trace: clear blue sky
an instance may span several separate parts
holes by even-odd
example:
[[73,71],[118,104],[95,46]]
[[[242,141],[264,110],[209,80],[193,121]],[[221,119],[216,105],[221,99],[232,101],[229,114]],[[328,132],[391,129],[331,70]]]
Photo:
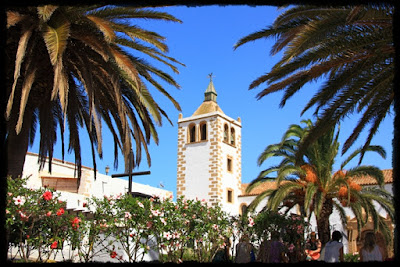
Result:
[[[234,51],[233,46],[241,37],[262,29],[271,24],[281,11],[273,6],[219,6],[215,5],[199,7],[172,6],[163,9],[183,21],[183,23],[153,22],[137,23],[145,28],[159,33],[167,38],[167,44],[170,50],[168,55],[175,58],[187,66],[179,68],[181,74],[174,74],[165,67],[161,68],[171,74],[181,86],[180,91],[166,84],[162,84],[180,104],[183,111],[177,111],[169,101],[154,89],[150,88],[155,99],[167,113],[175,125],[171,125],[165,119],[162,127],[158,128],[160,142],[158,146],[151,142],[150,151],[152,162],[149,168],[144,156],[141,166],[134,171],[150,170],[152,175],[136,176],[134,181],[158,187],[160,182],[176,196],[177,146],[177,123],[179,112],[185,117],[191,116],[203,100],[209,80],[207,75],[212,72],[214,85],[218,94],[217,101],[224,113],[234,119],[241,118],[242,122],[242,182],[247,183],[256,177],[261,170],[278,161],[267,160],[262,167],[257,166],[257,158],[267,145],[278,142],[290,124],[299,124],[302,119],[312,118],[312,111],[300,117],[300,112],[308,100],[318,87],[320,82],[307,85],[287,103],[284,108],[278,108],[282,94],[278,93],[265,97],[257,102],[255,95],[265,87],[261,86],[253,90],[248,90],[249,84],[255,79],[270,70],[279,59],[279,54],[271,57],[269,52],[275,40],[260,40],[243,46]],[[386,150],[388,157],[384,160],[374,153],[366,154],[363,164],[376,166],[382,169],[392,169],[393,114],[386,118],[379,129],[379,133],[373,140],[372,144],[382,145]],[[120,153],[118,170],[113,169],[113,142],[108,130],[103,127],[103,160],[97,159],[97,166],[100,173],[105,173],[105,166],[109,165],[111,169],[109,174],[124,173],[123,158]],[[82,165],[92,167],[92,154],[86,132],[81,130],[82,146]],[[341,136],[342,144],[349,135],[357,120],[357,116],[351,116],[342,123]],[[61,159],[61,150],[60,143],[56,144],[54,157]],[[353,147],[357,148],[361,146],[367,134],[367,130]],[[37,153],[39,148],[38,139],[29,151]],[[74,162],[74,154],[65,154],[65,160]],[[342,159],[338,158],[336,168],[340,165]],[[357,162],[347,165],[352,168]]]

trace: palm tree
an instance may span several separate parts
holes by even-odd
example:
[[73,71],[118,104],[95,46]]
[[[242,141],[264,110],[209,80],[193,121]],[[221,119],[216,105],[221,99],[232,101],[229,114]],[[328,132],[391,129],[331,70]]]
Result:
[[[389,238],[390,232],[375,208],[374,202],[378,203],[389,214],[393,221],[394,211],[392,196],[383,188],[384,182],[382,171],[376,167],[361,165],[345,170],[345,166],[361,152],[362,148],[356,150],[347,157],[341,165],[340,170],[333,172],[333,165],[338,154],[339,146],[338,140],[340,129],[335,132],[335,126],[326,134],[320,137],[308,147],[300,160],[296,160],[296,154],[302,141],[309,133],[313,126],[312,120],[303,120],[305,127],[298,125],[291,125],[284,134],[281,142],[267,146],[258,159],[258,165],[263,164],[268,158],[275,157],[282,158],[281,162],[260,172],[259,176],[251,182],[246,191],[248,192],[263,183],[273,180],[277,183],[276,189],[269,189],[258,195],[248,207],[253,210],[263,199],[268,198],[265,209],[274,210],[279,210],[285,207],[287,211],[298,204],[303,215],[309,218],[313,213],[316,219],[319,236],[324,245],[329,239],[329,217],[332,213],[334,208],[338,210],[344,226],[346,223],[346,207],[351,210],[357,219],[359,231],[367,223],[368,217],[372,218],[376,230],[380,230]],[[375,179],[379,187],[369,188],[363,188],[355,182],[355,177],[369,176]],[[386,154],[384,149],[379,146],[368,146],[367,151],[376,152],[385,159]]]
[[394,96],[393,84],[394,76],[394,63],[395,49],[393,43],[393,29],[392,22],[394,7],[388,4],[375,5],[337,7],[300,5],[289,8],[278,17],[271,26],[243,37],[234,45],[235,49],[249,42],[264,38],[276,37],[276,41],[271,50],[272,56],[283,50],[283,55],[279,62],[275,64],[271,71],[259,77],[250,84],[250,90],[266,83],[266,88],[257,94],[258,100],[269,94],[283,90],[284,94],[280,103],[281,107],[307,83],[314,81],[322,77],[327,77],[326,81],[305,106],[301,114],[313,107],[320,118],[300,147],[298,158],[304,152],[307,146],[351,113],[362,113],[361,117],[351,134],[347,139],[342,148],[343,155],[359,136],[367,124],[370,124],[369,133],[362,149],[361,160],[380,124],[393,108]]
[[62,155],[64,159],[64,131],[69,130],[68,151],[74,153],[79,179],[81,172],[81,144],[79,134],[81,128],[85,128],[90,139],[93,164],[96,172],[96,153],[102,158],[102,127],[103,122],[110,130],[113,137],[114,155],[114,168],[118,166],[117,156],[120,149],[124,156],[126,168],[130,150],[135,146],[135,165],[140,164],[143,147],[149,164],[151,163],[147,145],[152,138],[158,144],[156,125],[161,127],[163,116],[171,123],[166,113],[153,98],[146,84],[152,86],[171,101],[177,110],[181,108],[157,79],[179,89],[178,84],[170,75],[146,61],[146,57],[178,73],[176,65],[181,63],[167,55],[168,50],[164,37],[155,32],[141,28],[136,24],[141,20],[149,19],[180,22],[180,20],[167,13],[157,11],[147,8],[96,5],[92,6],[58,6],[48,5],[35,7],[11,7],[7,9],[6,82],[7,105],[5,114],[7,125],[8,173],[14,177],[21,175],[28,146],[32,145],[37,129],[40,125],[40,142],[39,155],[42,168],[48,155],[50,172],[54,145],[57,139],[57,128],[59,128],[62,145]]

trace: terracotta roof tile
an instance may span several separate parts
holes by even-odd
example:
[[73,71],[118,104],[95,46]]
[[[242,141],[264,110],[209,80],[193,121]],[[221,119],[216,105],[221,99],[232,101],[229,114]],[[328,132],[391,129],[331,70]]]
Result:
[[223,115],[223,112],[216,102],[212,101],[204,101],[193,114],[192,116],[194,116],[206,114],[211,113],[216,111],[222,113]]
[[259,194],[266,190],[271,189],[276,189],[276,182],[274,181],[269,181],[271,182],[266,182],[261,184],[257,187],[252,190],[251,192],[247,193],[245,191],[249,184],[250,183],[245,183],[241,185],[241,189],[242,193],[240,196],[254,196]]
[[[354,179],[352,180],[361,185],[377,185],[376,180],[369,176],[362,176],[360,177],[352,178]],[[392,169],[385,169],[387,170],[382,170],[384,177],[384,184],[393,183],[393,178]]]
[[[241,188],[241,195],[239,196],[254,196],[258,195],[264,191],[270,189],[276,189],[276,182],[274,181],[270,181],[259,185],[258,187],[254,188],[251,192],[247,193],[245,191],[249,184],[250,183],[242,183]],[[355,182],[361,185],[377,185],[376,180],[369,176],[361,176],[363,177],[358,177],[353,179]],[[384,176],[384,180],[385,184],[392,183],[393,183],[393,180],[392,169],[385,169],[387,170],[382,170]]]

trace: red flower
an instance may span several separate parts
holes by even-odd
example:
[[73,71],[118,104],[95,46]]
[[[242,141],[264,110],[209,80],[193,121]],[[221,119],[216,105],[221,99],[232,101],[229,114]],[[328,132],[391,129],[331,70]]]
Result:
[[46,214],[47,217],[51,216],[52,212],[50,211],[49,210]]
[[56,249],[58,245],[58,243],[59,242],[55,241],[51,244],[50,248],[51,246],[51,249]]
[[43,197],[43,199],[47,201],[52,199],[52,192],[48,191],[47,191],[42,195]]
[[62,216],[60,215],[64,214],[65,210],[64,212],[64,208],[60,208],[57,212],[57,214],[56,212],[57,216]]
[[81,221],[82,220],[77,217],[76,217],[72,220],[71,224],[72,222],[72,226],[74,230],[75,229],[79,228],[79,224]]
[[115,258],[117,255],[118,254],[114,251],[113,250],[110,254],[111,259],[112,258]]

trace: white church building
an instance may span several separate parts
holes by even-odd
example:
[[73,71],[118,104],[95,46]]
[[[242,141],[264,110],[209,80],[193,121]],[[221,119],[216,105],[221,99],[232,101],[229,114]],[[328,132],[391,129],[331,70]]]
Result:
[[[191,116],[184,118],[181,113],[178,118],[177,167],[177,197],[182,196],[187,199],[204,199],[211,204],[220,204],[224,210],[232,215],[237,215],[242,213],[258,194],[269,188],[276,188],[276,182],[267,182],[254,189],[249,193],[244,192],[248,184],[242,183],[241,166],[241,132],[242,126],[240,118],[234,119],[225,114],[217,103],[217,94],[211,78],[209,84],[204,94],[204,100]],[[38,154],[28,152],[25,161],[23,176],[31,176],[28,182],[28,187],[37,188],[43,186],[49,186],[61,192],[61,199],[67,201],[67,209],[79,212],[89,212],[83,205],[86,198],[93,196],[99,197],[122,194],[128,191],[128,183],[125,179],[112,178],[108,175],[97,172],[95,181],[92,168],[82,166],[82,176],[80,186],[77,188],[77,180],[74,174],[75,164],[56,159],[52,160],[52,173],[47,173],[47,164],[39,171]],[[354,217],[349,211],[347,221],[347,226],[342,225],[339,215],[334,212],[329,218],[332,229],[341,231],[345,237],[343,241],[346,254],[358,251],[359,244],[357,242],[358,233]],[[172,192],[167,190],[133,182],[132,187],[137,192],[147,195],[157,195],[165,198],[172,196]],[[385,189],[393,194],[392,185],[393,181],[392,170],[384,170],[385,182]],[[363,186],[369,186],[374,185],[374,181],[369,177],[362,177],[356,182]],[[386,218],[388,223],[393,230],[394,228],[383,208],[377,207],[382,217]],[[265,205],[267,200],[263,200],[256,209],[256,212],[261,210]],[[372,224],[370,223],[363,229],[363,233],[372,229]],[[312,231],[316,231],[315,219],[310,222]]]

